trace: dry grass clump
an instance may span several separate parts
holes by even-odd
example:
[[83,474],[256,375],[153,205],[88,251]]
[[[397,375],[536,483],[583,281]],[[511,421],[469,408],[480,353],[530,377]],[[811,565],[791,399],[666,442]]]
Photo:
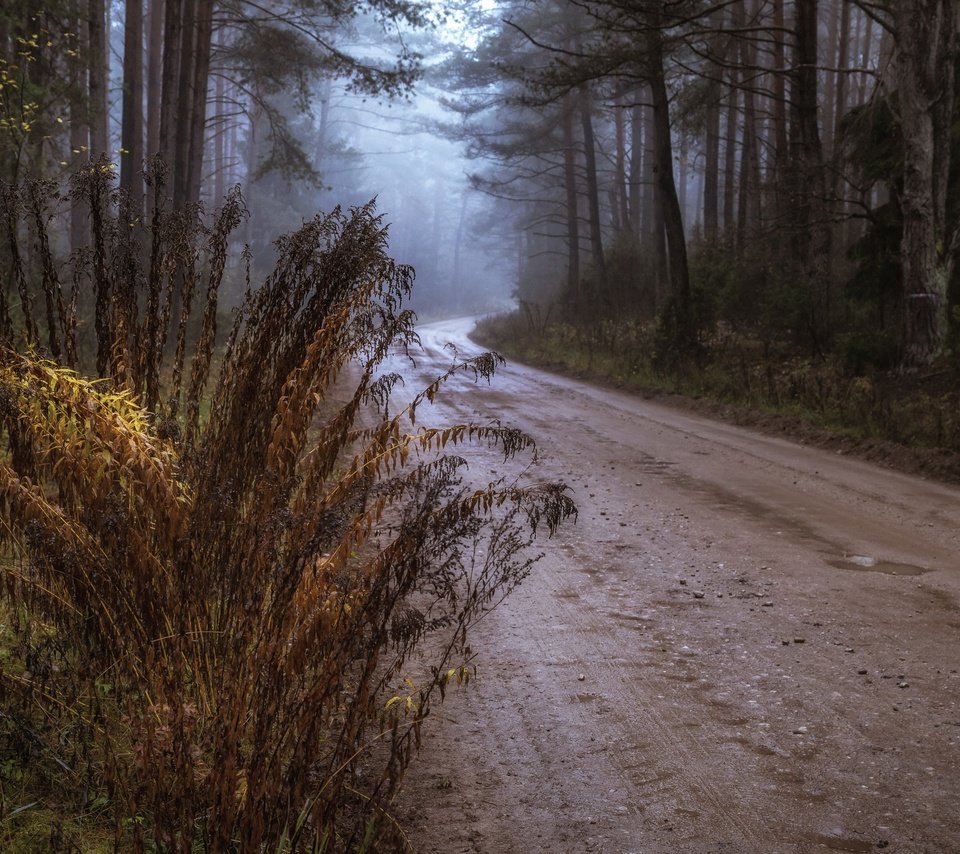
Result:
[[[385,808],[408,762],[431,702],[461,670],[469,625],[524,577],[533,560],[524,549],[539,526],[551,531],[575,510],[561,485],[492,484],[477,490],[462,485],[463,456],[444,451],[477,441],[499,446],[505,456],[534,450],[530,437],[500,425],[417,426],[417,416],[454,373],[489,378],[498,363],[495,356],[459,360],[391,417],[385,404],[398,377],[380,371],[387,354],[416,342],[412,314],[401,307],[414,273],[387,257],[386,232],[371,206],[317,217],[277,243],[277,266],[260,288],[247,294],[219,360],[214,359],[218,297],[231,232],[245,214],[239,193],[231,194],[208,231],[197,216],[171,215],[158,206],[149,229],[131,228],[103,170],[93,167],[77,183],[74,193],[92,208],[92,250],[73,260],[72,280],[92,283],[98,381],[83,377],[76,290],[66,298],[45,232],[56,201],[49,187],[6,188],[8,248],[3,259],[22,293],[20,309],[0,300],[0,411],[7,450],[0,457],[0,514],[3,544],[12,558],[1,566],[13,637],[11,661],[0,672],[0,709],[37,737],[27,759],[55,758],[49,777],[80,814],[110,816],[121,849],[188,852],[346,850],[383,845]],[[397,695],[410,655],[433,633],[443,633],[426,678]],[[335,404],[331,389],[347,377],[350,392]],[[40,293],[49,311],[37,319],[31,296]],[[27,239],[41,263],[25,264]],[[363,424],[357,418],[374,406],[380,414]]]

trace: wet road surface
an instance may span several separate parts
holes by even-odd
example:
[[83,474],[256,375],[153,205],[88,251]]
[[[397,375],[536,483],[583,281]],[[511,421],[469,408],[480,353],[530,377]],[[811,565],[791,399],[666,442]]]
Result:
[[[960,852],[960,490],[948,487],[518,365],[508,365],[489,386],[456,378],[426,420],[434,424],[498,419],[534,434],[542,451],[531,477],[567,481],[580,508],[580,521],[561,530],[523,586],[478,626],[473,636],[478,678],[436,710],[425,726],[424,750],[410,771],[395,813],[422,852],[796,852],[819,851]],[[424,350],[413,366],[397,360],[411,389],[427,384],[450,363],[447,340],[466,353],[480,350],[465,339],[472,323],[457,319],[421,328]],[[470,455],[475,475],[504,475],[503,457],[482,450]]]

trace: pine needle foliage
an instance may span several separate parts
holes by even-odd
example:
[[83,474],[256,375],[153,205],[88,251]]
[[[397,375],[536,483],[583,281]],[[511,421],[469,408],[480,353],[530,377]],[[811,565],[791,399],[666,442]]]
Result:
[[[74,293],[65,297],[47,232],[58,199],[50,186],[4,187],[7,267],[24,299],[0,305],[0,411],[7,449],[0,457],[0,515],[4,586],[23,669],[0,669],[0,703],[12,720],[44,719],[37,732],[85,812],[93,802],[114,820],[116,845],[123,850],[184,852],[350,850],[385,844],[383,816],[418,742],[421,723],[450,680],[463,680],[467,628],[522,580],[536,558],[527,549],[539,528],[551,532],[576,510],[561,485],[505,483],[466,486],[461,447],[473,443],[498,447],[505,457],[535,452],[531,437],[498,424],[424,427],[417,418],[453,375],[490,378],[499,357],[452,358],[450,369],[390,415],[390,395],[400,378],[382,369],[385,358],[416,343],[412,314],[403,308],[414,272],[388,258],[386,230],[372,206],[318,216],[276,243],[277,267],[240,307],[221,355],[216,356],[218,295],[232,232],[245,214],[239,192],[231,193],[208,230],[198,212],[168,214],[159,203],[146,230],[132,224],[101,163],[80,176],[73,190],[93,210],[91,251],[72,258]],[[82,375],[77,289],[91,284],[97,380]],[[22,241],[30,240],[46,316],[36,313]]]

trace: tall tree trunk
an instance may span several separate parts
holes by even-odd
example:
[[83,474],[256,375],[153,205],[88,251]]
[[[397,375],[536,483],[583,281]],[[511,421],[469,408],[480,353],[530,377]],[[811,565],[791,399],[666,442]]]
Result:
[[454,309],[459,312],[465,308],[464,298],[465,290],[464,284],[461,280],[462,273],[461,266],[461,260],[462,248],[464,240],[466,217],[470,196],[469,192],[464,191],[462,195],[460,211],[454,242],[454,249],[452,267],[452,278],[455,294],[455,300]]
[[568,93],[564,98],[563,105],[562,127],[564,152],[564,176],[566,196],[566,220],[568,253],[567,276],[567,292],[569,297],[580,299],[580,261],[578,199],[576,176],[574,127],[574,107],[572,95]]
[[109,153],[108,118],[108,63],[106,27],[106,13],[104,0],[88,0],[87,19],[89,75],[90,131],[90,141],[91,155],[95,157]]
[[[668,264],[664,229],[663,208],[659,178],[660,163],[654,112],[652,106],[645,106],[643,110],[644,130],[643,134],[644,144],[643,226],[643,241],[646,252],[653,257],[653,286],[651,296],[651,309],[655,311],[659,305],[663,289],[667,286]],[[648,85],[646,97],[650,98]]]
[[[850,29],[851,3],[843,0],[838,41],[838,66],[840,70],[837,76],[835,100],[835,112],[833,121],[834,135],[839,127],[847,108],[847,90],[848,72],[844,71],[849,67],[850,57]],[[837,155],[834,151],[834,159],[837,160]]]
[[841,0],[842,5],[840,17],[837,51],[837,66],[839,70],[836,76],[834,110],[832,119],[831,148],[831,156],[832,166],[829,177],[829,188],[828,193],[830,204],[835,205],[837,214],[838,224],[837,232],[841,245],[845,245],[848,236],[845,195],[841,190],[841,170],[842,152],[836,142],[836,136],[846,111],[847,99],[847,87],[849,56],[851,3],[846,0]]
[[120,185],[129,195],[130,213],[137,218],[143,214],[143,184],[140,174],[144,159],[143,114],[143,11],[142,0],[126,0],[125,7],[124,54],[123,63],[123,90],[121,144],[121,168]]
[[955,96],[955,57],[958,44],[956,3],[952,0],[904,0],[895,4],[896,60],[900,116],[904,146],[904,171],[901,204],[904,219],[901,252],[905,304],[904,343],[904,361],[907,366],[927,364],[939,352],[946,299],[947,258],[938,252],[938,242],[949,243],[949,236],[945,234],[947,178],[950,166],[950,142]]
[[163,58],[161,80],[160,116],[158,135],[158,151],[169,171],[175,170],[176,143],[177,137],[177,100],[179,96],[181,36],[183,27],[182,14],[183,0],[165,0],[164,30],[163,39]]
[[[749,229],[755,227],[759,219],[759,167],[757,149],[756,118],[754,84],[748,81],[743,90],[743,133],[739,181],[737,235],[737,245],[741,248],[745,245]],[[755,60],[749,36],[740,41],[739,49],[742,66],[746,69],[755,68]],[[747,24],[745,17],[745,2],[743,0],[734,7],[736,26],[740,29],[745,29]]]
[[787,167],[790,159],[787,114],[786,79],[787,74],[785,48],[785,27],[784,0],[773,0],[773,79],[774,83],[773,100],[773,111],[775,146],[774,155],[778,203],[777,217],[780,222],[785,221],[788,203],[784,189]]
[[669,104],[664,75],[661,36],[657,29],[650,35],[647,52],[648,78],[651,92],[658,167],[657,173],[669,265],[669,274],[676,317],[677,346],[685,350],[694,343],[694,334],[686,244],[682,215],[672,168],[673,158]]
[[[873,34],[873,19],[861,12],[863,19],[864,33],[862,41],[862,54],[865,65],[871,53],[872,38]],[[867,89],[868,83],[871,77],[870,73],[865,72],[860,75],[858,94],[858,103],[865,103],[867,96]],[[889,45],[890,37],[890,33],[884,30],[884,35]],[[885,51],[881,49],[881,59],[880,66],[883,67],[883,60]]]
[[148,18],[146,108],[146,156],[151,157],[159,153],[161,98],[162,85],[164,20],[165,0],[147,0]]
[[195,75],[195,69],[198,58],[197,51],[198,18],[199,6],[205,0],[183,0],[177,95],[175,114],[174,156],[172,165],[173,202],[176,209],[181,208],[187,200],[191,149]]
[[632,232],[635,238],[639,238],[644,227],[642,206],[643,188],[644,150],[643,127],[643,107],[638,104],[634,104],[631,109],[631,141],[630,164],[629,204]]
[[688,206],[689,145],[689,137],[685,134],[681,134],[678,140],[679,146],[679,150],[677,158],[677,174],[675,177],[678,189],[678,202],[680,207],[682,218],[686,221]]
[[316,151],[315,160],[317,168],[322,172],[326,160],[329,132],[330,112],[332,93],[332,78],[328,76],[323,79],[321,87],[319,120],[316,137]]
[[[81,58],[86,56],[86,12],[81,13],[79,6],[74,6],[73,30],[76,35],[74,45],[75,55],[70,59],[69,68],[71,87],[75,93],[70,103],[70,135],[71,161],[74,169],[89,156],[90,141],[89,134],[89,112],[82,94],[87,91],[89,67]],[[72,198],[70,210],[70,243],[71,251],[75,251],[86,244],[89,231],[89,208],[81,198]]]
[[[735,61],[728,68],[728,84],[724,157],[723,227],[727,231],[732,231],[735,222],[736,159],[738,99],[739,90],[738,75]],[[736,60],[737,46],[734,36],[729,36],[725,54],[726,58]],[[730,23],[736,28],[736,22],[734,18]]]
[[830,225],[824,209],[825,187],[823,156],[818,123],[817,66],[817,0],[797,0],[795,27],[795,60],[792,75],[791,99],[792,117],[790,132],[791,145],[792,199],[793,219],[791,233],[791,243],[807,293],[807,333],[814,352],[822,351],[828,329],[830,306],[829,260],[830,256]]
[[[163,40],[165,0],[147,0],[148,22],[146,88],[146,131],[145,152],[146,158],[149,162],[160,153],[161,96],[163,81]],[[155,187],[151,181],[146,190],[146,211],[153,211],[155,202]]]
[[[717,238],[719,225],[718,214],[719,186],[720,126],[720,102],[722,95],[721,79],[722,65],[726,60],[725,51],[719,62],[711,60],[708,65],[708,78],[706,96],[703,196],[703,225],[705,240],[712,241]],[[711,38],[710,48],[711,53],[720,41],[720,37]],[[722,22],[722,11],[712,16]]]
[[627,231],[631,230],[627,194],[626,161],[626,145],[625,134],[624,107],[619,103],[614,106],[616,146],[616,180],[615,184],[616,192],[617,210],[619,214],[619,221],[618,228]]
[[826,42],[818,52],[818,64],[826,66],[822,75],[823,81],[823,146],[828,158],[833,149],[835,104],[838,73],[832,69],[843,64],[837,62],[837,47],[841,7],[846,9],[846,4],[841,0],[826,0],[826,13],[828,22]]
[[216,76],[215,91],[215,102],[219,113],[220,121],[214,140],[214,158],[213,173],[214,177],[213,200],[215,205],[221,204],[226,193],[227,167],[226,158],[230,127],[227,123],[225,106],[226,84],[223,74]]
[[189,141],[187,164],[186,201],[195,202],[199,200],[203,166],[204,144],[208,97],[209,72],[212,46],[212,34],[213,0],[197,0],[196,36],[194,46],[194,59]]
[[580,115],[585,156],[587,193],[589,217],[591,252],[593,264],[596,273],[602,276],[604,272],[604,261],[601,224],[595,140],[592,121],[592,100],[587,83],[583,83],[578,87]]

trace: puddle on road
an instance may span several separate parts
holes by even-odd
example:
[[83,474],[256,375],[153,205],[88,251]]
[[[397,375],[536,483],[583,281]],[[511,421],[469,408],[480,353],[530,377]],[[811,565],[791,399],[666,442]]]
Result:
[[810,840],[831,850],[845,852],[869,852],[874,850],[874,844],[869,841],[824,834],[811,834]]
[[828,565],[841,569],[849,570],[875,572],[892,575],[905,576],[918,576],[930,571],[926,568],[910,564],[881,560],[868,555],[852,554],[839,559],[827,560]]

